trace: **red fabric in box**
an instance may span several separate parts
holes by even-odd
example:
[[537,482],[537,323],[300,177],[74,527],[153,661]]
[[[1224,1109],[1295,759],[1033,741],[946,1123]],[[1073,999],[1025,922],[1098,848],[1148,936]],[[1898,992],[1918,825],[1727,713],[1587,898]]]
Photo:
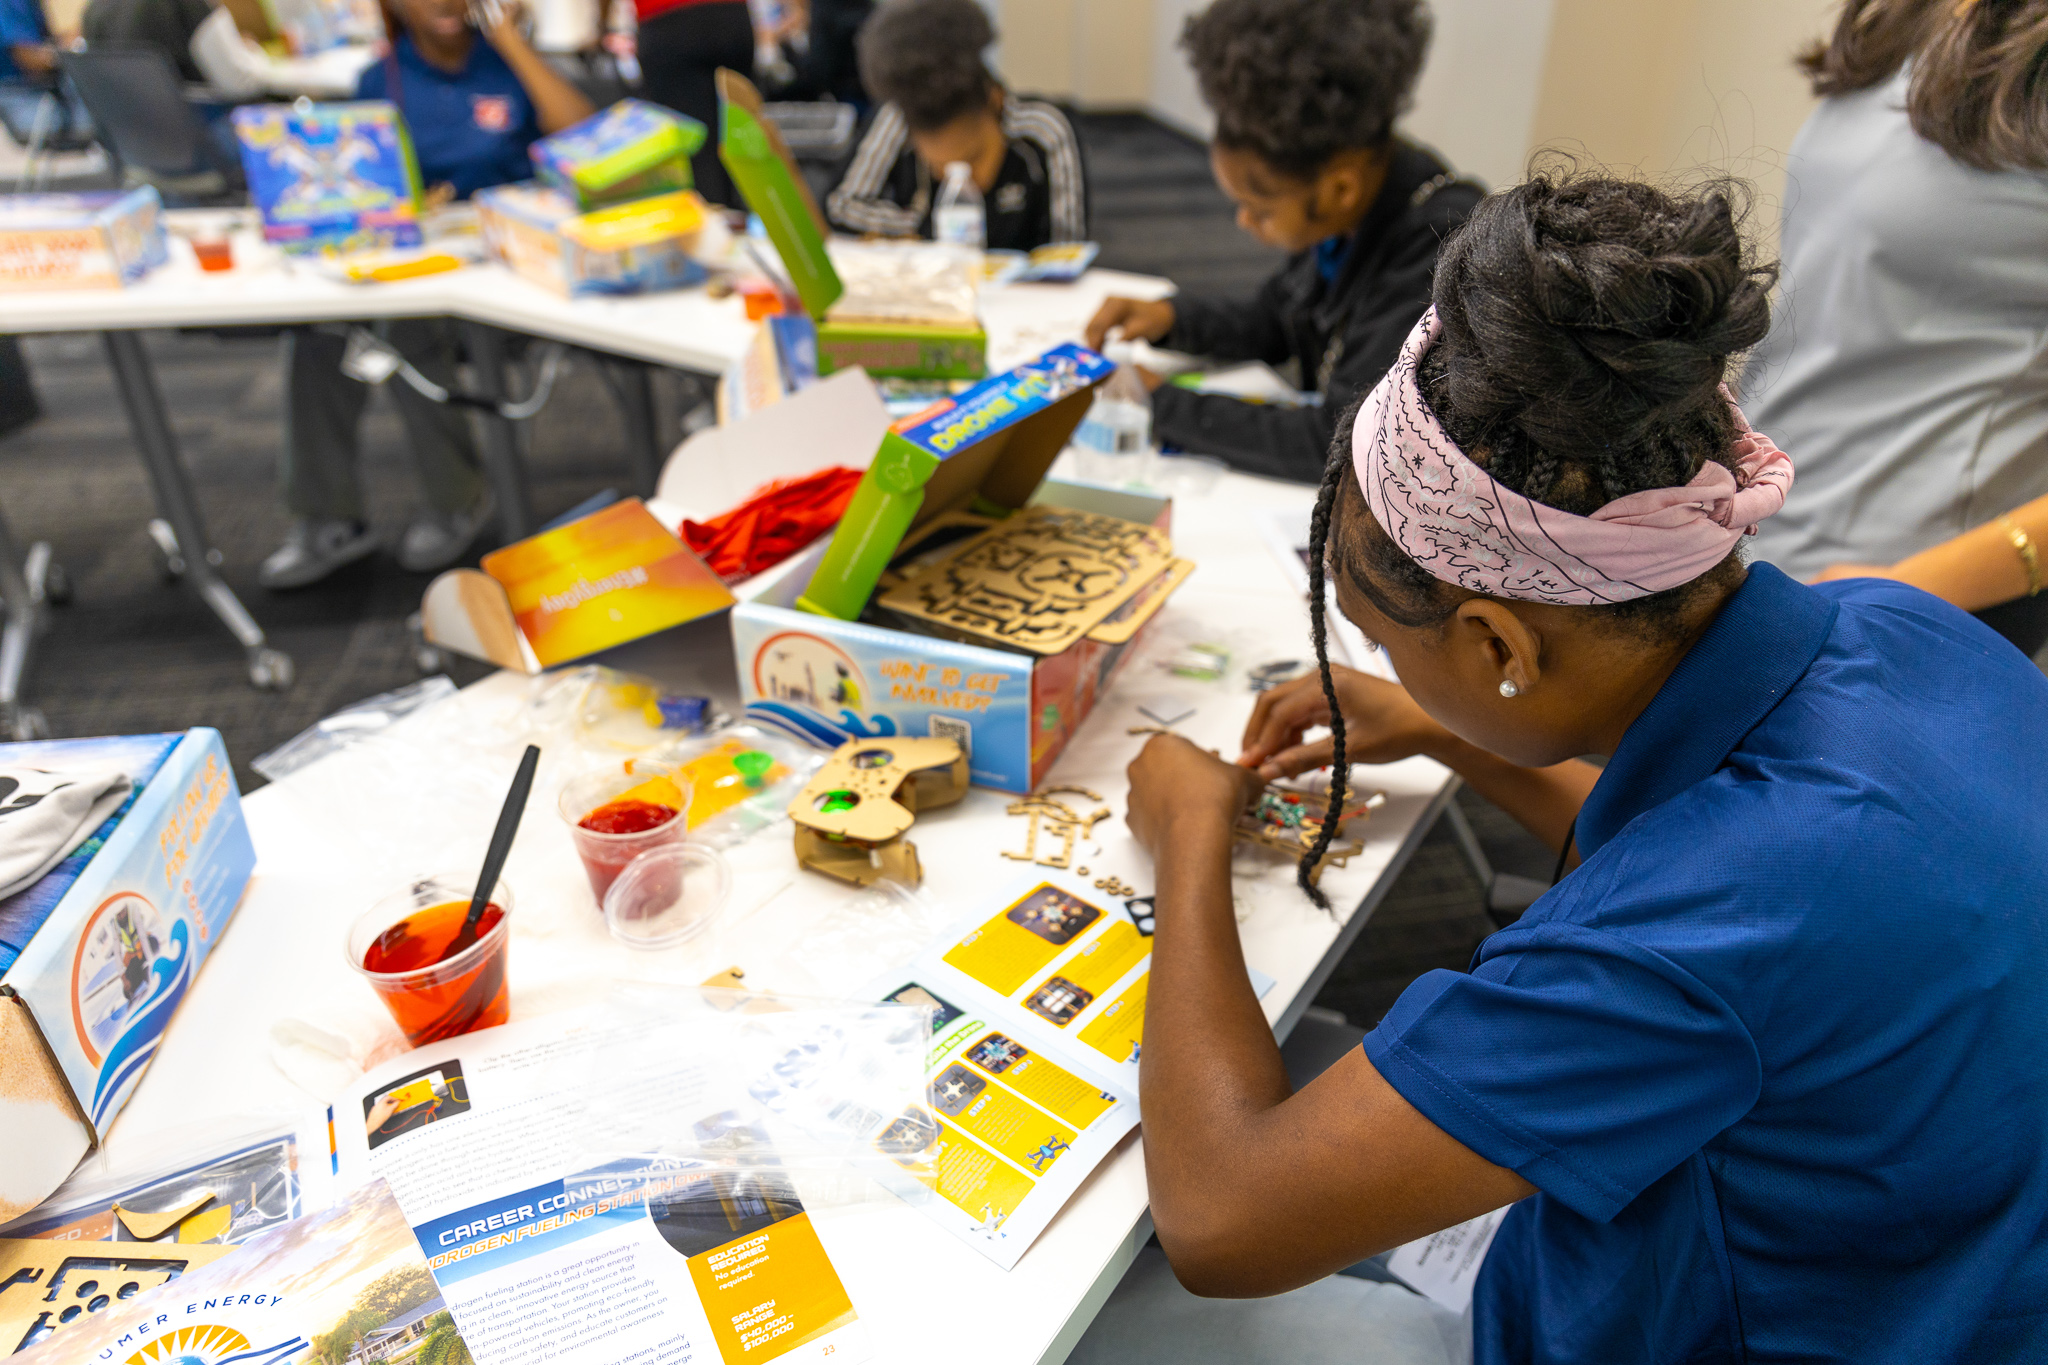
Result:
[[812,474],[768,483],[731,511],[702,523],[685,519],[678,534],[728,584],[764,571],[805,547],[839,522],[863,475],[860,470],[833,466]]

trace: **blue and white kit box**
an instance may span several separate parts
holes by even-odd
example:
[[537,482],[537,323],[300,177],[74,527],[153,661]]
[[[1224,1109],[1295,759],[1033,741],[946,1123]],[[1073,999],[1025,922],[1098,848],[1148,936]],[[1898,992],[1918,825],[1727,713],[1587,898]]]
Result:
[[[107,1130],[154,1055],[168,1025],[243,897],[256,860],[229,759],[218,731],[197,727],[186,732],[121,821],[0,981],[0,1019],[0,1107],[11,1111],[0,1125],[0,1171],[10,1172],[0,1192],[0,1208],[29,1195],[29,1207],[50,1191],[33,1192],[47,1166],[63,1165],[48,1182],[51,1190]],[[67,1119],[77,1142],[59,1142]],[[23,1006],[35,1028],[24,1028]]]
[[[1149,619],[1123,644],[1107,644],[1084,638],[1057,654],[1039,656],[810,613],[794,606],[827,547],[822,540],[750,593],[743,587],[730,616],[745,718],[828,749],[857,739],[901,735],[952,738],[967,752],[973,784],[1012,793],[1034,792],[1124,663],[1147,635]],[[1171,529],[1171,500],[1147,493],[1049,481],[1038,486],[1030,501]]]

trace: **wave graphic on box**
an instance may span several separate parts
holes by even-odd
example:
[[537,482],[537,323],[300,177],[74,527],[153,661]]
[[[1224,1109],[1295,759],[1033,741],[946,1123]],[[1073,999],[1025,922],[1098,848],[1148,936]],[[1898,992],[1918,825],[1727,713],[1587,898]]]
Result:
[[835,748],[852,740],[892,737],[898,734],[894,718],[878,714],[864,719],[850,710],[842,710],[836,723],[816,711],[780,702],[763,700],[750,703],[745,710],[748,720],[775,728],[813,745],[823,748]]
[[149,995],[133,1013],[128,1027],[109,1050],[101,1066],[89,1116],[97,1130],[128,1082],[136,1077],[154,1054],[165,1028],[191,982],[188,924],[181,918],[174,923],[169,936],[169,951],[152,963],[153,986]]

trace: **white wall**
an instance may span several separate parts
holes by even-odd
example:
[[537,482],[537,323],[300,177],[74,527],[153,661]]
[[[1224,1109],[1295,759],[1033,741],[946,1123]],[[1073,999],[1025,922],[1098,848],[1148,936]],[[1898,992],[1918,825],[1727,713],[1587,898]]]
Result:
[[1209,0],[1154,0],[1149,70],[1151,90],[1144,106],[1155,118],[1205,141],[1213,131],[1214,117],[1202,101],[1192,72],[1177,44],[1186,19],[1206,8]]
[[1521,181],[1544,73],[1543,59],[1553,21],[1554,0],[1430,0],[1436,24],[1429,56],[1404,128],[1409,135],[1436,148],[1457,169],[1496,187]]

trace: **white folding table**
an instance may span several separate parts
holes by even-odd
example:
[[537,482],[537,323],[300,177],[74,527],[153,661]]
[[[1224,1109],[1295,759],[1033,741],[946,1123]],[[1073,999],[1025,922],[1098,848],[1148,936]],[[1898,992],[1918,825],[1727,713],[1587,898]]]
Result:
[[[236,269],[214,275],[200,271],[187,240],[173,232],[170,262],[130,289],[9,293],[0,312],[0,333],[101,332],[160,515],[175,535],[182,575],[247,651],[252,682],[259,687],[288,687],[292,667],[217,572],[218,560],[181,459],[164,400],[138,332],[153,328],[295,325],[444,315],[462,322],[486,398],[504,397],[500,327],[642,363],[624,372],[637,491],[650,494],[664,451],[653,417],[647,363],[717,376],[741,355],[756,333],[738,298],[713,299],[701,288],[622,298],[563,298],[492,262],[419,279],[372,285],[351,285],[262,245],[252,230],[235,234]],[[1159,298],[1172,286],[1154,278],[1096,270],[1072,287],[1016,286],[991,290],[983,297],[993,367],[1004,368],[1074,334],[1102,296],[1112,292]],[[486,415],[482,455],[507,538],[529,535],[534,523],[511,424]],[[172,211],[165,216],[175,228],[206,211]]]
[[[434,726],[330,757],[257,792],[244,802],[260,859],[256,878],[106,1145],[109,1170],[138,1170],[166,1157],[166,1134],[314,1102],[272,1064],[273,1026],[290,1018],[331,1030],[389,1025],[342,953],[344,926],[389,887],[432,868],[480,864],[498,801],[522,747],[529,681],[503,672],[466,690]],[[1136,1134],[1097,1169],[1012,1271],[1004,1271],[912,1208],[875,1189],[867,1199],[813,1209],[819,1232],[884,1360],[1030,1365],[1064,1360],[1150,1234],[1141,1140]],[[1164,703],[1195,712],[1177,727],[1197,743],[1233,753],[1252,701],[1244,671],[1258,662],[1307,654],[1307,612],[1298,589],[1246,520],[1269,509],[1308,518],[1310,490],[1230,473],[1205,493],[1176,498],[1175,549],[1198,563],[1080,729],[1047,780],[1091,788],[1115,814],[1092,834],[1089,865],[1149,891],[1152,870],[1124,829],[1127,764],[1144,738],[1129,734]],[[510,963],[515,1020],[547,1013],[629,974],[690,983],[740,964],[750,986],[803,994],[851,994],[867,983],[793,963],[791,949],[849,891],[795,866],[786,830],[765,832],[729,851],[735,874],[729,926],[711,938],[662,955],[635,954],[608,938],[552,800],[563,777],[595,759],[550,746],[505,876],[516,899]],[[1235,887],[1248,963],[1277,981],[1261,1004],[1281,1038],[1293,1027],[1454,792],[1457,779],[1431,760],[1354,770],[1362,788],[1386,790],[1389,802],[1359,828],[1365,851],[1323,879],[1338,915],[1318,911],[1295,889],[1289,861],[1260,852],[1241,858]],[[953,915],[980,905],[1021,866],[1000,856],[1023,836],[1006,795],[978,790],[957,806],[921,815],[912,831],[925,869],[924,894]],[[615,651],[608,660],[735,703],[730,631],[716,617]],[[1211,684],[1175,677],[1162,661],[1192,640],[1227,643],[1235,658],[1228,678]]]

